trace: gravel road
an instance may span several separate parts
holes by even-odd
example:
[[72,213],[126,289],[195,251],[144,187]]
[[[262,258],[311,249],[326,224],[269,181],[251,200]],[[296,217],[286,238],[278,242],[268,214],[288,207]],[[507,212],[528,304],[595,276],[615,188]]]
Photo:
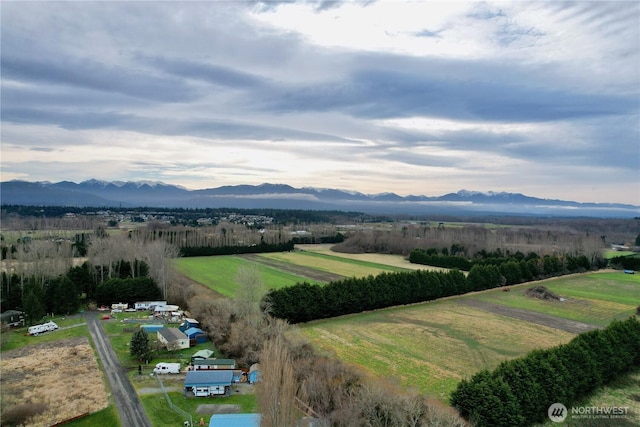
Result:
[[93,340],[99,356],[102,362],[114,399],[120,418],[122,426],[129,427],[152,427],[150,422],[134,388],[128,379],[125,371],[120,364],[118,359],[104,330],[97,314],[89,312],[86,315],[86,320],[90,334]]

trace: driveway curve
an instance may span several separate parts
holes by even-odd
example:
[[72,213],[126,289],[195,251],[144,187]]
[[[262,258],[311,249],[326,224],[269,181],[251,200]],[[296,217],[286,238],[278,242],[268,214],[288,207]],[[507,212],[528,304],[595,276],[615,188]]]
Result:
[[153,427],[147,416],[134,388],[128,379],[125,371],[121,365],[101,324],[96,313],[86,313],[86,322],[90,333],[101,360],[112,392],[117,410],[123,427]]

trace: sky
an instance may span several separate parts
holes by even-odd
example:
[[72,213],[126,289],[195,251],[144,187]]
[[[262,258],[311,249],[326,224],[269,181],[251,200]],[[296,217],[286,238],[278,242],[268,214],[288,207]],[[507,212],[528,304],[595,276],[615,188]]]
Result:
[[389,1],[277,1],[156,2],[152,1],[40,2],[0,2],[1,34],[1,180],[57,181],[159,181],[195,189],[244,184],[279,183],[299,187],[335,188],[373,194],[392,192],[399,194],[437,196],[460,190],[517,192],[536,197],[591,202],[616,202],[640,205],[640,2],[465,2]]

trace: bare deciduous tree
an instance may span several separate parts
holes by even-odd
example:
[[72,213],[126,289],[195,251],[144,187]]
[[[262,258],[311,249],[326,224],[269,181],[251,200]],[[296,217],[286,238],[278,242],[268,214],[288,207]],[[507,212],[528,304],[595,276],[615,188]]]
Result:
[[297,409],[295,402],[297,387],[291,356],[283,336],[279,334],[266,342],[260,358],[261,376],[261,381],[256,384],[257,401],[262,415],[261,427],[295,427],[297,421],[301,415]]

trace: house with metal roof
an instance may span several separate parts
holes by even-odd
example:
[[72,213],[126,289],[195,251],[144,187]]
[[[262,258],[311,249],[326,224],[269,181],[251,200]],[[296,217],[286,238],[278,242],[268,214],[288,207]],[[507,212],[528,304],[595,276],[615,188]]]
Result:
[[186,334],[185,334],[177,328],[162,328],[157,331],[157,337],[159,342],[163,345],[169,350],[185,349],[190,347],[190,341]]
[[185,377],[184,386],[184,393],[185,397],[204,397],[230,395],[233,373],[231,370],[204,370],[202,371],[188,371]]
[[253,413],[244,413],[240,414],[215,414],[210,418],[209,427],[259,427],[260,425],[261,415]]

